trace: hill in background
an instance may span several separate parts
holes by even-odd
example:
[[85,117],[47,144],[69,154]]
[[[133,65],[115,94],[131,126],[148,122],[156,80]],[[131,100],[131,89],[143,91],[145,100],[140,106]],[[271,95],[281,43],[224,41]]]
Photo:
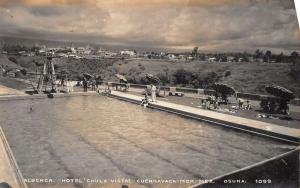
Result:
[[[117,73],[125,75],[131,83],[146,84],[145,73],[150,73],[158,76],[165,85],[175,85],[184,87],[199,88],[209,88],[215,82],[219,82],[226,83],[234,87],[237,91],[241,92],[265,94],[265,86],[269,84],[276,84],[287,88],[295,92],[297,96],[300,96],[300,86],[299,79],[295,78],[291,73],[294,68],[293,64],[281,63],[212,63],[193,61],[188,63],[176,61],[176,62],[165,60],[131,59],[107,59],[93,60],[81,59],[62,58],[54,60],[57,73],[64,71],[69,73],[69,78],[73,80],[78,80],[84,72],[96,75],[101,75],[104,81],[117,81],[114,75]],[[0,56],[0,65],[19,68],[22,68],[29,72],[33,72],[37,70],[41,70],[44,59],[42,57],[6,56]]]

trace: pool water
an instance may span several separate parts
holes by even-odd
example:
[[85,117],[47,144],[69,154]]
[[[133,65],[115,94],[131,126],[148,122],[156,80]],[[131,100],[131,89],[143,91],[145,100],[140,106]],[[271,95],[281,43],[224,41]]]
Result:
[[[52,178],[58,181],[63,178],[129,178],[133,180],[145,178],[154,179],[203,179],[212,178],[264,160],[293,149],[293,146],[276,141],[194,120],[181,117],[168,113],[149,109],[133,104],[102,96],[83,97],[5,101],[0,101],[0,122],[24,178]],[[44,184],[29,184],[30,187],[41,186]]]

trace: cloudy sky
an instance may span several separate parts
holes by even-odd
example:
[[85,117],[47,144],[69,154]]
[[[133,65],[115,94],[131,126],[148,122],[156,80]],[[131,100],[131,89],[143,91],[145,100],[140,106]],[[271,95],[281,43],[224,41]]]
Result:
[[43,39],[91,42],[100,44],[132,46],[139,47],[154,47],[185,50],[191,49],[198,45],[200,50],[209,51],[252,51],[257,48],[279,51],[300,50],[300,30],[298,24],[293,0],[0,0],[0,35]]

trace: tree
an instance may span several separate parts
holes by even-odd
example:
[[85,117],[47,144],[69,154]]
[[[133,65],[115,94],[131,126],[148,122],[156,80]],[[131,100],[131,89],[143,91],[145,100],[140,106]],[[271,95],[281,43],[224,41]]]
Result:
[[258,49],[255,51],[255,58],[258,59],[263,57],[263,52]]
[[204,81],[205,81],[206,87],[210,87],[218,81],[220,77],[216,72],[208,72],[208,73]]
[[165,74],[165,78],[166,76],[167,82],[165,83],[169,83],[169,69],[166,65],[165,67],[164,65],[163,70]]
[[299,53],[295,51],[293,51],[290,56],[291,58],[292,63],[296,63],[299,58]]
[[282,51],[280,54],[276,56],[276,63],[283,63],[284,61],[284,55]]
[[264,58],[269,64],[270,62],[270,60],[272,56],[272,52],[269,50],[267,51],[266,52]]
[[41,48],[42,47],[35,46],[33,47],[31,47],[30,50],[32,52],[38,52]]
[[300,82],[300,58],[298,58],[291,66],[290,74],[292,78],[298,82],[299,84]]
[[169,83],[169,79],[167,77],[164,73],[158,73],[156,76],[158,77],[163,85],[165,85]]
[[191,57],[197,57],[198,49],[198,47],[194,47],[194,48],[191,55],[193,56]]
[[177,69],[173,76],[175,77],[175,84],[189,84],[187,83],[191,80],[189,78],[191,77],[192,73],[184,69]]
[[28,47],[19,45],[20,44],[15,45],[11,45],[5,44],[4,43],[3,50],[8,52],[9,53],[16,53],[22,51],[30,51],[30,49]]

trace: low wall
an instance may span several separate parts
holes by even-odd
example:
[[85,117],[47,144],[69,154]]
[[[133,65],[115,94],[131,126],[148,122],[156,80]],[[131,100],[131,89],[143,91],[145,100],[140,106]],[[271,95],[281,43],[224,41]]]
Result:
[[1,127],[0,128],[0,148],[1,152],[0,157],[0,170],[1,168],[0,175],[0,183],[5,182],[12,187],[17,188],[27,188],[27,186],[25,182],[21,172],[14,157],[7,140],[3,131]]
[[14,95],[0,96],[0,101],[6,100],[19,100],[36,99],[54,98],[72,97],[75,96],[83,96],[100,95],[96,92],[74,92],[72,93],[60,93],[46,94],[42,94],[24,95]]
[[188,88],[180,87],[176,87],[176,91],[186,93],[195,94],[199,94],[198,91],[199,93],[198,89]]
[[136,84],[130,84],[130,87],[142,89],[145,89],[146,87],[146,85]]
[[181,110],[174,109],[152,103],[148,104],[148,107],[151,108],[179,115],[185,117],[191,118],[218,125],[225,127],[228,127],[236,129],[247,132],[251,134],[253,134],[267,137],[277,139],[279,140],[298,144],[300,142],[300,138],[298,137],[294,137],[284,134],[272,132],[268,131],[269,130],[260,129],[253,127],[246,126],[242,124],[239,124],[231,122],[227,120],[221,120],[213,118],[212,118],[198,114],[191,113],[185,112]]
[[[224,187],[237,188],[243,187],[244,188],[255,188],[259,187],[268,188],[295,188],[299,187],[299,153],[300,147],[296,148],[296,149],[286,153],[276,156],[272,158],[255,164],[241,169],[228,174],[223,175],[212,179],[213,183],[205,183],[199,184],[189,188],[213,188],[217,187],[220,188]],[[241,182],[244,181],[245,183]]]

